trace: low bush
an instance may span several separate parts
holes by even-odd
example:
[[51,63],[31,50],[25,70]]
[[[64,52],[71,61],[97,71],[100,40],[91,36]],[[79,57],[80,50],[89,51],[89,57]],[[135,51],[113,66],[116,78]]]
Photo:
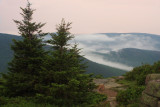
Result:
[[136,86],[133,86],[135,87],[130,87],[125,90],[119,92],[116,98],[117,102],[122,105],[126,105],[131,104],[137,102],[140,97],[142,92],[145,88],[144,86],[138,86],[140,87]]
[[138,84],[136,85],[145,85],[145,79],[148,74],[154,73],[153,66],[147,64],[145,65],[141,65],[143,66],[136,67],[131,71],[127,73],[126,72],[125,79],[130,81],[134,81]]

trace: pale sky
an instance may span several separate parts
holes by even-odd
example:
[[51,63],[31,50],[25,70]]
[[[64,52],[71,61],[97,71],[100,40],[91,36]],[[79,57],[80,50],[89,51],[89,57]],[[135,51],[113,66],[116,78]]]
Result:
[[[145,33],[160,34],[160,0],[30,0],[32,7],[36,9],[34,16],[34,20],[38,22],[42,22],[47,23],[43,29],[43,31],[48,32],[55,32],[55,25],[60,23],[61,19],[65,17],[66,21],[73,22],[71,32],[75,34],[94,33],[125,33],[136,32]],[[27,0],[0,0],[0,33],[18,34],[18,29],[17,31],[16,25],[13,21],[13,19],[21,20],[22,19],[20,14],[19,14],[21,11],[19,7],[25,7],[27,2],[25,1]]]

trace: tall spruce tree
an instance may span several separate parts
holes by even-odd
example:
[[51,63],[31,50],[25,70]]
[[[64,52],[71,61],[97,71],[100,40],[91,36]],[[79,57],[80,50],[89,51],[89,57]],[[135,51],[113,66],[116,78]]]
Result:
[[[96,103],[95,96],[96,95],[98,95],[93,92],[94,87],[96,86],[92,83],[92,79],[90,74],[84,74],[85,72],[85,63],[83,62],[83,58],[80,54],[80,49],[77,48],[77,44],[76,43],[73,47],[69,42],[74,36],[69,32],[71,23],[66,23],[63,19],[61,23],[57,27],[57,32],[52,34],[51,33],[52,39],[48,41],[52,46],[52,50],[50,58],[50,63],[48,67],[47,66],[48,70],[47,74],[43,74],[47,77],[45,81],[48,81],[48,86],[44,86],[38,89],[42,89],[42,88],[46,89],[43,93],[39,94],[39,98],[40,97],[42,101],[50,101],[55,104],[59,106],[66,106],[70,107],[74,105],[79,105],[83,104]],[[97,99],[101,101],[101,98]]]
[[34,96],[37,91],[36,87],[39,83],[40,82],[40,78],[39,78],[44,68],[43,67],[43,63],[45,59],[46,53],[43,48],[44,44],[43,45],[41,36],[43,36],[42,30],[41,29],[45,24],[33,22],[32,20],[32,16],[34,11],[35,10],[31,8],[31,3],[30,5],[29,1],[26,8],[21,8],[22,12],[21,14],[23,18],[23,20],[21,21],[14,20],[15,24],[16,23],[19,30],[19,34],[22,36],[22,40],[13,40],[14,44],[11,47],[11,48],[14,52],[14,56],[13,60],[9,63],[9,71],[7,74],[3,74],[3,77],[5,80],[4,86],[6,87],[5,90],[6,95],[14,97],[15,96]]

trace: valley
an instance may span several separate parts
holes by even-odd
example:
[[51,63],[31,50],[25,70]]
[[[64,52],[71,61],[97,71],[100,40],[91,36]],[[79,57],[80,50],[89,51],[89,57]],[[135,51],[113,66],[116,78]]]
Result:
[[[102,37],[106,36],[107,38],[103,40],[99,34],[92,34],[93,38],[84,40],[92,35],[87,35],[86,34],[84,39],[81,38],[85,35],[75,35],[75,40],[79,43],[79,47],[83,49],[81,54],[85,55],[85,61],[89,63],[88,64],[87,73],[93,73],[96,75],[101,75],[105,77],[119,76],[124,74],[128,71],[132,70],[133,67],[139,66],[143,64],[152,64],[160,59],[160,51],[158,51],[160,46],[160,43],[157,43],[158,40],[160,40],[160,37],[156,35],[148,34],[139,34],[141,33],[133,34],[120,34],[116,33],[110,34],[106,33],[108,34],[102,34],[104,35]],[[12,43],[12,39],[20,40],[22,38],[19,36],[8,34],[2,34],[1,32],[0,37],[0,66],[0,72],[8,72],[7,67],[8,62],[10,62],[13,56],[13,53],[10,47]],[[141,42],[141,49],[136,48],[136,46],[127,46],[127,44],[132,44],[130,39],[133,39],[139,37],[138,41],[139,40],[142,39],[142,40],[137,42],[137,43]],[[145,42],[151,41],[155,44],[151,43],[149,48],[144,44],[148,44]],[[119,44],[121,46],[120,47],[124,46],[124,48],[119,48],[118,51],[114,51],[116,46],[118,47]],[[126,39],[117,41],[116,37],[117,38],[121,37]],[[130,41],[131,42],[123,42],[127,40]],[[49,39],[48,35],[45,39]],[[147,38],[143,39],[145,35]],[[123,40],[122,44],[119,42]],[[146,39],[147,39],[147,41],[143,41]],[[97,35],[99,35],[98,39]],[[97,47],[94,46],[97,45]],[[48,46],[47,49],[49,49]]]

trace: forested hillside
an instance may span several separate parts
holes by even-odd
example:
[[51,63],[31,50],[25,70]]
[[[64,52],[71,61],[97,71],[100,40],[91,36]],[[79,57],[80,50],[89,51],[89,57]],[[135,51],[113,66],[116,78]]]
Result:
[[102,56],[103,56],[104,60],[113,61],[111,62],[121,63],[129,66],[133,66],[134,67],[139,66],[143,64],[153,64],[153,63],[158,61],[160,58],[160,51],[145,50],[132,48],[124,48],[126,49],[122,49],[117,52],[116,51],[112,51],[109,53],[104,54],[100,53],[95,53]]
[[[0,33],[0,60],[1,58],[0,63],[0,72],[4,72],[8,71],[7,68],[8,65],[7,65],[10,60],[11,62],[11,60],[13,56],[13,52],[10,48],[11,44],[13,44],[12,39],[20,40],[22,38],[19,36],[8,34],[4,34]],[[105,77],[118,76],[124,74],[126,71],[118,69],[104,65],[96,63],[87,59],[85,59],[86,63],[87,61],[88,63],[87,73],[94,73],[95,75],[100,74],[104,76]],[[45,48],[47,47],[44,48],[49,49],[49,47]]]
[[0,66],[1,64],[0,68],[0,72],[6,72],[7,70],[7,66],[9,65],[7,65],[10,60],[11,62],[11,60],[13,56],[13,51],[11,51],[11,44],[13,44],[12,39],[20,40],[20,37],[16,36],[17,35],[4,34],[0,33]]

